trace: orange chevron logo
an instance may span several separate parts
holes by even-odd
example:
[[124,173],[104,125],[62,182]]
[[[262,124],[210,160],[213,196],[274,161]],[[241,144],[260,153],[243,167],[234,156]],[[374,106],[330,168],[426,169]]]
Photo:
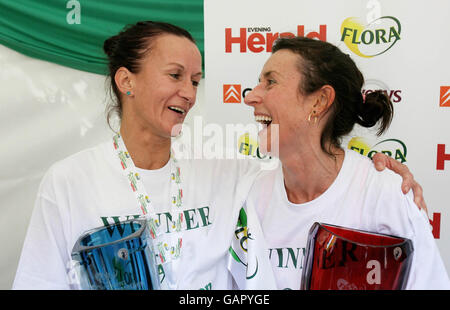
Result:
[[241,85],[239,84],[224,84],[223,87],[223,102],[226,103],[241,103]]
[[440,89],[440,106],[443,107],[450,107],[450,86],[441,86]]

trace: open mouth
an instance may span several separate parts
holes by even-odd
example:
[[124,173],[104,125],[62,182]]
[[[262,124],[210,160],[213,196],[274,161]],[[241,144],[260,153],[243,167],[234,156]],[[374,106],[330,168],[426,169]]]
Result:
[[269,126],[272,122],[272,118],[270,116],[264,115],[256,115],[255,118],[256,121],[264,125]]
[[182,115],[186,114],[186,111],[183,109],[178,107],[170,106],[167,108],[173,111]]

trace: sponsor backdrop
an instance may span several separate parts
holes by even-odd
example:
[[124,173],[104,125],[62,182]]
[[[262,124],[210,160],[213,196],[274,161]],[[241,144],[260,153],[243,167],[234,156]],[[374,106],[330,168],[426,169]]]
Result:
[[[366,81],[362,91],[366,94],[381,89],[388,94],[394,104],[394,118],[390,129],[381,137],[375,136],[375,131],[357,127],[343,143],[343,148],[349,148],[369,157],[378,152],[382,152],[407,165],[422,186],[429,211],[430,226],[448,270],[450,270],[450,197],[448,188],[450,183],[450,59],[448,51],[450,47],[450,29],[447,24],[450,19],[450,2],[445,0],[426,2],[419,1],[357,0],[338,1],[330,0],[315,1],[311,0],[293,1],[249,0],[244,1],[231,0],[227,1],[204,1],[205,26],[205,63],[206,77],[204,114],[207,121],[225,125],[230,123],[241,124],[255,123],[253,117],[253,109],[244,104],[244,96],[257,84],[259,72],[270,55],[273,42],[280,36],[305,36],[331,42],[350,55],[364,74]],[[237,143],[238,151],[258,160],[257,136],[246,136],[243,128]]]

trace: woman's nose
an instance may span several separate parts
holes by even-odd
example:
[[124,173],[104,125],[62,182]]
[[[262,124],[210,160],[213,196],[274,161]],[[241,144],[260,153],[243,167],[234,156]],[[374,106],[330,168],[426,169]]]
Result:
[[253,105],[257,104],[261,102],[261,95],[259,90],[259,86],[254,87],[251,91],[247,92],[245,97],[244,99],[244,103],[248,105]]
[[181,97],[182,97],[191,105],[195,103],[197,89],[193,86],[191,81],[190,80],[188,81],[183,83],[183,85],[179,93]]

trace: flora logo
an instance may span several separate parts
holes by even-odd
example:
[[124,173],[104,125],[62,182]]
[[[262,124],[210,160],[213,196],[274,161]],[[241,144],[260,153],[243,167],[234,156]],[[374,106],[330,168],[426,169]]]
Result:
[[450,107],[450,86],[441,86],[440,89],[440,106],[443,107]]
[[223,87],[223,99],[224,103],[241,103],[241,85],[239,84],[224,84]]
[[263,159],[269,159],[269,161],[272,157],[268,155],[260,153],[259,147],[258,143],[257,138],[253,138],[249,133],[244,133],[239,137],[238,142],[238,149],[239,153],[244,155],[247,156],[251,156],[252,158]]
[[397,18],[390,16],[386,16],[375,19],[366,25],[361,22],[355,17],[350,17],[344,20],[341,26],[341,39],[352,52],[361,57],[368,58],[380,55],[384,53],[394,46],[397,41],[400,40],[401,28],[401,24]]
[[354,150],[358,152],[362,155],[364,155],[372,159],[372,158],[376,153],[380,152],[394,158],[402,163],[406,162],[407,149],[405,144],[401,141],[397,139],[387,139],[379,142],[372,146],[371,146],[361,137],[354,137],[349,141],[348,145],[348,149]]

